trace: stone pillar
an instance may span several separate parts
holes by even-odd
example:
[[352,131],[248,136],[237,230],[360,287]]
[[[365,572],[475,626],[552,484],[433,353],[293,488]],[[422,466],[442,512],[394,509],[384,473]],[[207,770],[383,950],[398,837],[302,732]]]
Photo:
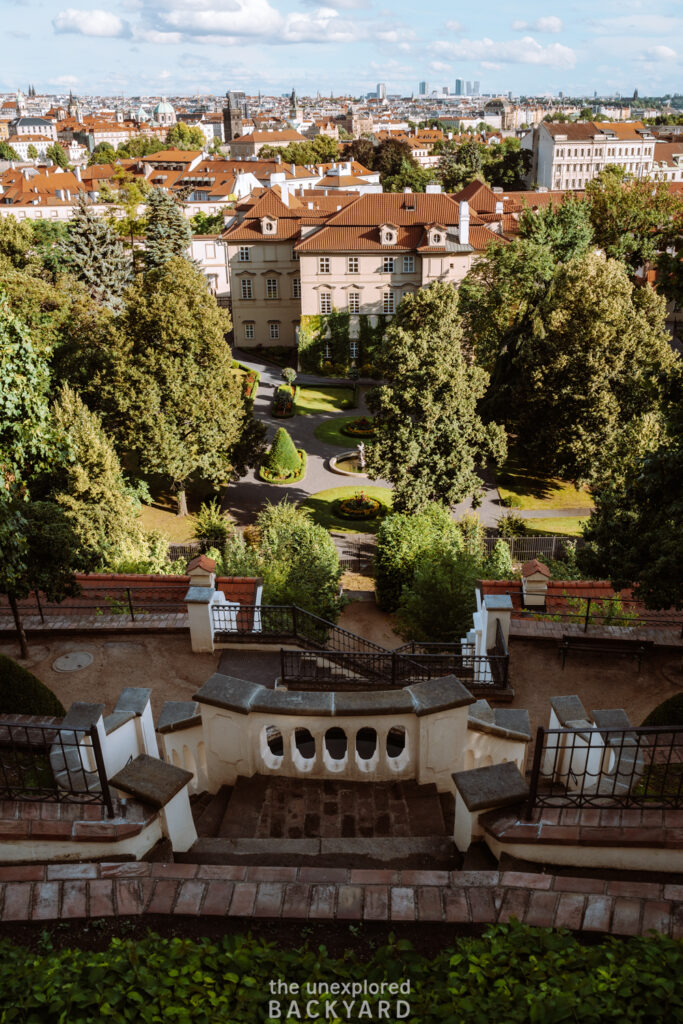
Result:
[[528,799],[529,789],[527,783],[514,762],[505,762],[501,764],[454,773],[452,777],[456,794],[456,807],[454,833],[454,841],[459,851],[465,853],[474,839],[482,838],[483,830],[479,823],[479,817],[487,811],[508,806],[521,805]]
[[192,650],[196,653],[213,653],[214,649],[213,634],[214,636],[211,607],[215,592],[213,587],[201,586],[190,586],[185,596],[188,615]]
[[482,619],[482,627],[485,650],[481,653],[486,654],[495,646],[497,631],[497,622],[500,621],[502,631],[506,646],[509,638],[510,620],[513,607],[511,597],[506,595],[485,595],[483,600]]

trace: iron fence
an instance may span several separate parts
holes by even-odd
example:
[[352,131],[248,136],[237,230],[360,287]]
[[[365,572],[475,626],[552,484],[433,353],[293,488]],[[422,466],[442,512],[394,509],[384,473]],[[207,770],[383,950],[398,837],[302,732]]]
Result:
[[167,553],[167,561],[174,561],[182,558],[189,560],[198,554],[200,554],[203,549],[202,545],[200,541],[193,541],[184,543],[169,543]]
[[473,686],[484,686],[493,690],[505,689],[507,685],[507,664],[493,664],[497,660],[489,656],[476,656],[469,654],[411,654],[398,651],[377,653],[339,652],[322,649],[305,651],[293,651],[281,650],[281,674],[283,682],[313,683],[334,685],[341,682],[349,684],[375,682],[384,687],[402,687],[414,682],[454,675]]
[[683,808],[683,726],[636,727],[632,728],[593,728],[587,727],[547,729],[539,727],[537,732],[526,817],[531,818],[534,808],[603,807]]
[[555,536],[539,535],[537,536],[526,536],[511,538],[502,538],[494,536],[484,537],[484,543],[487,553],[491,552],[499,540],[503,539],[510,549],[511,559],[518,561],[526,561],[536,557],[556,559],[560,559],[566,556],[568,548],[575,546],[580,549],[586,543],[582,537],[570,538],[563,536]]
[[[33,616],[45,624],[46,618],[65,617],[79,617],[92,618],[96,621],[104,617],[120,616],[134,622],[148,615],[173,614],[186,614],[185,594],[188,586],[184,583],[164,586],[93,587],[85,585],[77,596],[67,598],[60,602],[51,602],[35,590],[28,598],[17,602],[22,619]],[[11,607],[5,597],[0,602],[0,623],[3,617],[12,617]]]
[[604,597],[597,597],[593,594],[582,594],[580,588],[573,587],[570,593],[564,590],[562,593],[550,592],[546,595],[545,611],[531,609],[516,611],[519,617],[566,623],[574,623],[580,625],[586,633],[590,626],[616,626],[628,628],[651,627],[672,627],[683,632],[683,612],[672,609],[666,610],[647,609],[638,599],[620,597],[619,593]]
[[23,802],[42,801],[105,805],[109,817],[113,817],[113,805],[105,769],[99,734],[95,725],[86,730],[48,724],[25,724],[0,720],[0,798]]

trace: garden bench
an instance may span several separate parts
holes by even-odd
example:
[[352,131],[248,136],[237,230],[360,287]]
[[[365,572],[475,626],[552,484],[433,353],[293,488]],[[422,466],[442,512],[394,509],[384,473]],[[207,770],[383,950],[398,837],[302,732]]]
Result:
[[654,645],[654,641],[636,639],[600,637],[587,635],[563,634],[559,649],[562,659],[562,668],[564,669],[567,653],[571,651],[601,654],[610,654],[618,656],[633,656],[638,658],[638,672],[640,672],[643,657]]

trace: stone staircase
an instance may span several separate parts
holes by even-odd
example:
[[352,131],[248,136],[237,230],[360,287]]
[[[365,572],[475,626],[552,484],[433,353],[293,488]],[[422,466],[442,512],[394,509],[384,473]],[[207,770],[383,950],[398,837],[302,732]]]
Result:
[[303,780],[273,776],[256,775],[250,778],[240,777],[234,787],[222,787],[215,795],[201,794],[193,799],[193,813],[199,839],[186,854],[176,855],[176,859],[196,863],[307,864],[325,866],[457,867],[460,861],[452,840],[454,802],[450,794],[439,794],[434,785],[419,785],[412,780],[369,784],[342,780]]

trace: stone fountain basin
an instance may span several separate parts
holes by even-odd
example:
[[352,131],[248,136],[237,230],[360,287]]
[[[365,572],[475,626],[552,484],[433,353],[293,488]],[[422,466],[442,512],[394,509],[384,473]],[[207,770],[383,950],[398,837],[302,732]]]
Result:
[[358,452],[355,450],[350,450],[339,454],[329,459],[329,468],[332,472],[354,478],[361,477],[368,478],[368,474],[360,471],[356,472],[352,470],[347,470],[339,466],[338,463],[348,459],[354,458],[358,461]]

